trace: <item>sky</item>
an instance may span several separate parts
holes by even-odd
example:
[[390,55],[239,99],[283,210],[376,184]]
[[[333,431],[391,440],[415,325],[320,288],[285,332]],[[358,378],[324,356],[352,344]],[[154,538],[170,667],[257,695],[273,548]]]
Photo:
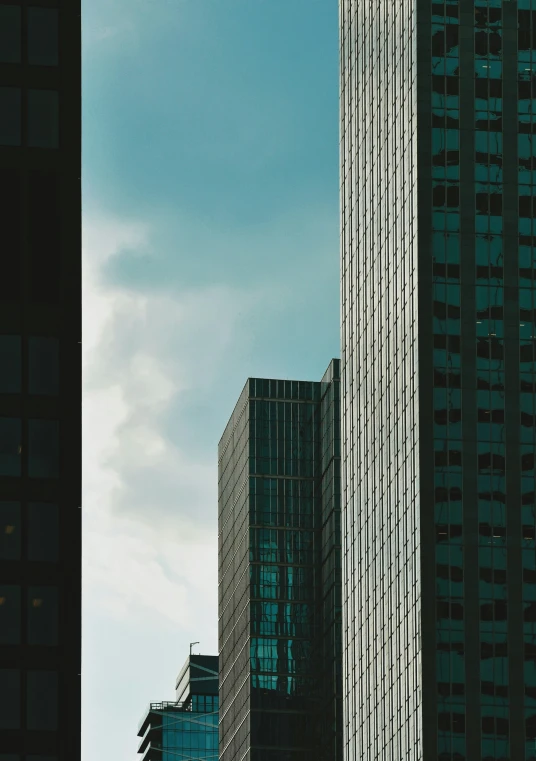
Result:
[[83,268],[84,455],[83,761],[135,761],[138,747],[137,727],[150,701],[173,700],[175,680],[193,641],[200,641],[194,652],[217,653],[217,443],[248,376],[319,380],[332,357],[339,356],[338,35],[337,0],[87,0],[83,5]]

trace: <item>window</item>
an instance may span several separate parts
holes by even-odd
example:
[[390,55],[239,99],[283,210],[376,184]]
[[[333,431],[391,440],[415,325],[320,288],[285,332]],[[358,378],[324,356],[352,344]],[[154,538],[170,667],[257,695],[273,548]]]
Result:
[[28,90],[28,146],[40,148],[58,148],[59,119],[58,92],[54,90]]
[[29,503],[28,508],[28,561],[43,561],[54,562],[58,560],[59,542],[59,522],[57,505],[44,503]]
[[0,502],[0,560],[16,560],[20,558],[21,548],[21,528],[20,503],[16,502]]
[[21,389],[21,340],[19,336],[12,336],[4,335],[0,337],[0,393],[20,393]]
[[58,421],[48,420],[29,420],[29,444],[28,473],[31,478],[56,478],[59,474],[59,426]]
[[0,63],[19,63],[21,60],[21,8],[13,5],[0,5]]
[[58,591],[56,587],[29,587],[28,592],[28,624],[27,641],[29,645],[36,645],[53,646],[58,644]]
[[28,12],[28,61],[31,65],[58,66],[58,9],[50,8],[29,7]]
[[54,338],[38,337],[31,337],[29,340],[29,392],[32,394],[49,395],[57,395],[59,383],[59,344],[58,339]]
[[56,671],[28,671],[27,676],[27,730],[46,730],[53,731],[57,729],[58,719],[58,676]]
[[20,671],[13,669],[0,669],[0,730],[15,730],[20,728]]
[[9,146],[21,146],[21,92],[20,88],[6,87],[0,87],[0,145]]
[[20,586],[16,585],[0,585],[0,644],[5,645],[15,645],[20,643],[20,620],[21,616],[20,603]]
[[20,476],[21,472],[21,453],[22,449],[21,438],[21,421],[17,418],[0,418],[0,476]]

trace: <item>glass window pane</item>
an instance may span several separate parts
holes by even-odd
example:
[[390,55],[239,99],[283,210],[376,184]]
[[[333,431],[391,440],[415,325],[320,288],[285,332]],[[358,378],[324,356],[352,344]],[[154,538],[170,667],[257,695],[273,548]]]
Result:
[[20,671],[13,669],[0,669],[0,729],[5,730],[20,729]]
[[39,645],[52,646],[57,645],[58,639],[58,591],[56,587],[30,587],[28,590],[28,644],[33,645]]
[[28,10],[28,62],[32,65],[56,66],[58,63],[58,13],[57,9],[51,8],[44,8],[30,7]]
[[0,63],[19,63],[21,60],[21,12],[20,7],[9,5],[0,5]]
[[20,393],[21,389],[21,341],[20,336],[14,336],[2,335],[0,338],[0,393]]
[[21,548],[21,526],[20,503],[16,502],[0,502],[0,560],[16,560],[20,558]]
[[0,145],[9,146],[21,146],[21,92],[20,88],[6,87],[0,87]]
[[28,143],[29,147],[50,148],[58,148],[59,119],[58,92],[53,90],[28,90]]
[[59,426],[57,421],[45,420],[29,420],[29,444],[28,473],[31,478],[56,478],[59,474]]
[[15,645],[20,643],[20,621],[21,617],[20,602],[20,586],[16,585],[0,585],[0,644],[5,645]]
[[32,561],[43,561],[54,562],[58,560],[59,544],[59,518],[57,505],[45,503],[29,503],[28,508],[28,559]]
[[27,676],[27,694],[26,698],[27,708],[27,730],[46,730],[53,731],[57,729],[58,717],[58,676],[56,671],[28,671]]
[[0,418],[0,476],[20,476],[21,472],[21,421],[17,418]]
[[58,339],[45,337],[31,337],[29,340],[29,391],[32,394],[51,395],[58,395],[59,377],[59,344]]

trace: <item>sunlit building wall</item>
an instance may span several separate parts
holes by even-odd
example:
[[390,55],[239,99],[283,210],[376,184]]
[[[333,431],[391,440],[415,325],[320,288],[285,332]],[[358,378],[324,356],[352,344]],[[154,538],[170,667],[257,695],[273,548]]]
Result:
[[341,86],[340,94],[342,298],[343,535],[345,760],[349,761],[535,761],[536,753],[536,583],[534,456],[535,450],[535,213],[536,149],[533,114],[536,55],[536,3],[532,0],[409,0],[368,2],[340,0]]

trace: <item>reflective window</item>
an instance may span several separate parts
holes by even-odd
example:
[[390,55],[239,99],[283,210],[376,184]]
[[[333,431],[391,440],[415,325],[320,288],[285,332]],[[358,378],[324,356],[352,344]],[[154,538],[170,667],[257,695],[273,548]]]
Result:
[[13,669],[0,669],[0,730],[15,730],[20,728],[20,671]]
[[20,503],[16,502],[0,502],[0,560],[16,560],[20,558],[21,548],[21,526]]
[[58,339],[50,337],[31,337],[29,340],[29,391],[31,394],[50,395],[57,395],[59,383],[59,344]]
[[20,476],[21,472],[21,453],[22,449],[21,438],[21,421],[17,418],[0,418],[0,476]]
[[21,389],[21,341],[20,336],[2,335],[0,338],[0,393],[20,393]]
[[51,420],[29,420],[29,444],[28,473],[31,478],[56,478],[59,474],[59,425],[57,421]]
[[20,593],[20,586],[16,585],[0,585],[0,644],[5,645],[15,645],[20,643],[20,620],[21,616]]
[[27,713],[27,730],[43,730],[53,731],[57,729],[58,719],[58,676],[56,671],[28,671],[27,676],[27,693],[26,697]]
[[29,645],[38,645],[53,646],[58,643],[58,591],[56,587],[29,587],[28,592],[28,623],[27,640]]
[[29,147],[48,148],[57,148],[59,131],[59,99],[58,92],[54,90],[28,90],[28,143]]
[[58,11],[54,8],[46,8],[30,7],[27,12],[28,14],[28,62],[33,65],[56,66],[58,63]]
[[0,145],[9,146],[21,146],[21,92],[20,88],[6,87],[0,87]]
[[59,522],[57,505],[45,503],[29,503],[28,508],[28,542],[27,547],[28,559],[32,561],[46,561],[53,562],[58,560],[59,542]]
[[21,8],[13,5],[0,5],[0,63],[19,63],[21,59]]

